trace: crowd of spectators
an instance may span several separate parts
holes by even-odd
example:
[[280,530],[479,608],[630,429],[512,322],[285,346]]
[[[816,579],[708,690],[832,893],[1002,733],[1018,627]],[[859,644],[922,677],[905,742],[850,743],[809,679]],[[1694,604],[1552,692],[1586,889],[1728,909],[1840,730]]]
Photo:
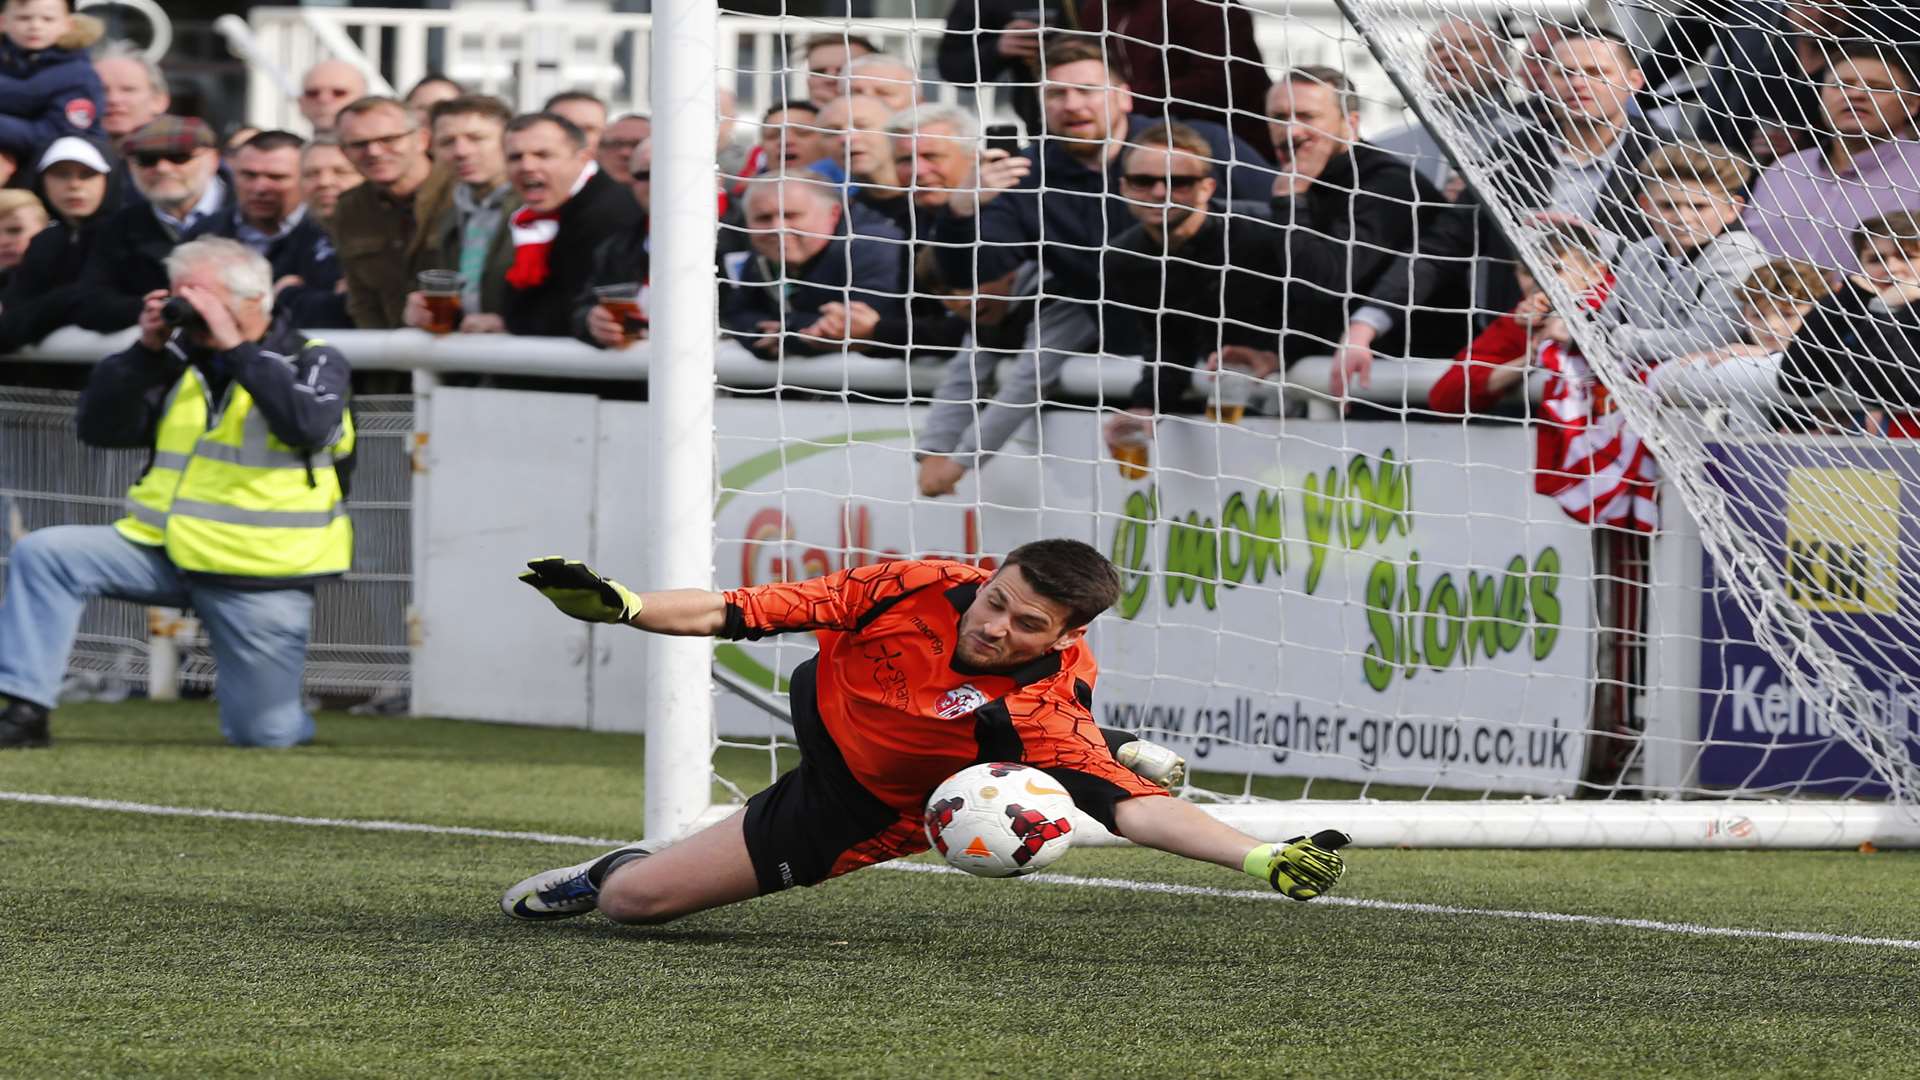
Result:
[[[941,77],[998,95],[1019,128],[982,127],[982,109],[934,103],[920,71],[853,31],[798,42],[805,77],[761,115],[742,119],[722,94],[718,172],[720,324],[725,335],[764,359],[844,352],[949,362],[920,444],[923,492],[945,494],[1031,418],[1069,357],[1103,353],[1145,356],[1147,372],[1107,426],[1114,446],[1140,438],[1160,416],[1201,413],[1218,368],[1268,379],[1308,356],[1334,356],[1334,393],[1368,386],[1375,357],[1458,357],[1459,369],[1431,403],[1434,413],[1496,411],[1548,348],[1571,373],[1590,331],[1647,372],[1674,363],[1663,383],[1699,385],[1707,367],[1743,372],[1762,353],[1795,388],[1842,386],[1872,400],[1887,431],[1915,429],[1910,262],[1920,184],[1920,89],[1913,53],[1835,23],[1836,5],[1764,7],[1766,63],[1732,58],[1747,39],[1682,31],[1652,55],[1595,26],[1547,24],[1529,36],[1501,23],[1449,19],[1429,39],[1427,119],[1466,137],[1450,146],[1422,123],[1369,133],[1354,88],[1337,69],[1302,65],[1269,77],[1248,9],[1231,0],[1086,0],[1065,9],[1013,0],[955,0],[936,66]],[[68,324],[108,333],[132,327],[172,248],[203,235],[236,239],[272,263],[279,315],[308,330],[347,327],[570,337],[618,350],[645,338],[652,158],[650,118],[571,90],[527,114],[435,75],[395,97],[372,94],[360,68],[328,59],[302,74],[298,107],[312,134],[246,128],[223,139],[198,118],[173,115],[164,73],[135,49],[95,44],[62,0],[8,0],[0,60],[0,158],[19,170],[0,204],[0,348],[16,349]],[[1522,269],[1521,255],[1564,258],[1559,287],[1545,288]],[[1690,84],[1671,60],[1688,49],[1696,62]],[[1586,298],[1555,316],[1549,296]]]

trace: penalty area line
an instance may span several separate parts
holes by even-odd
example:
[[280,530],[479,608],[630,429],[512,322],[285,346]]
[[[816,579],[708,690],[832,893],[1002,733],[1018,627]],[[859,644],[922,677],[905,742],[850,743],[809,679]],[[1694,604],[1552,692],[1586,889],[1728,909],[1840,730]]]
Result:
[[[52,794],[0,791],[0,802],[133,814],[395,833],[454,836],[594,847],[616,847],[633,841],[611,838],[368,819],[347,819],[188,807]],[[1327,895],[1313,902],[1317,905],[1428,915],[1600,926],[1691,936],[1862,946],[1920,951],[1920,940],[1870,937],[1809,931],[1776,931],[1645,919],[1524,910],[1491,909]],[[1266,902],[1294,902],[1274,892],[1122,879],[1043,873],[1015,879],[1029,885],[1094,888],[1142,893]],[[874,869],[899,872],[967,876],[951,866],[905,862],[880,864]]]

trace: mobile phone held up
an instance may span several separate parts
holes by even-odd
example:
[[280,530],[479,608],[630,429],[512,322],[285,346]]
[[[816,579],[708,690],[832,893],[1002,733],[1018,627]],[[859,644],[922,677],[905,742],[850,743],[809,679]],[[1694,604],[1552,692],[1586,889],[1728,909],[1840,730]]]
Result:
[[987,124],[984,129],[984,150],[1002,150],[1011,156],[1021,153],[1021,129],[1019,125],[1011,123]]

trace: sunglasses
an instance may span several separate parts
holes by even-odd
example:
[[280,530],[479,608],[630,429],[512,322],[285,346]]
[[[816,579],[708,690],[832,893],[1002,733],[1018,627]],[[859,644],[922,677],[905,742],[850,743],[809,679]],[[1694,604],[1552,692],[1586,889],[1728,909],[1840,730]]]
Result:
[[650,170],[637,170],[632,172],[633,181],[638,182],[650,182]]
[[1157,184],[1165,183],[1173,191],[1191,191],[1205,176],[1179,175],[1167,176],[1159,174],[1127,174],[1122,177],[1122,182],[1129,187],[1142,190],[1150,189]]
[[153,168],[163,161],[178,166],[184,166],[194,159],[195,151],[175,151],[173,152],[136,152],[131,155],[133,162],[141,168]]

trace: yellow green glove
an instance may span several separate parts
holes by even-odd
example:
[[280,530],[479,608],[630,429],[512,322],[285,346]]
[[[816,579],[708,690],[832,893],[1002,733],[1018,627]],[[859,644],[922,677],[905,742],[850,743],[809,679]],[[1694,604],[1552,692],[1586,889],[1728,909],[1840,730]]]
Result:
[[564,613],[579,620],[602,623],[626,623],[642,611],[642,602],[639,596],[616,581],[600,576],[582,562],[553,556],[529,561],[527,571],[518,578],[533,587]]
[[1295,900],[1309,901],[1331,890],[1344,874],[1344,861],[1337,851],[1351,842],[1351,837],[1337,830],[1329,829],[1316,833],[1312,838],[1296,837],[1282,844],[1262,844],[1248,853],[1242,868],[1248,875],[1266,880],[1278,891]]

